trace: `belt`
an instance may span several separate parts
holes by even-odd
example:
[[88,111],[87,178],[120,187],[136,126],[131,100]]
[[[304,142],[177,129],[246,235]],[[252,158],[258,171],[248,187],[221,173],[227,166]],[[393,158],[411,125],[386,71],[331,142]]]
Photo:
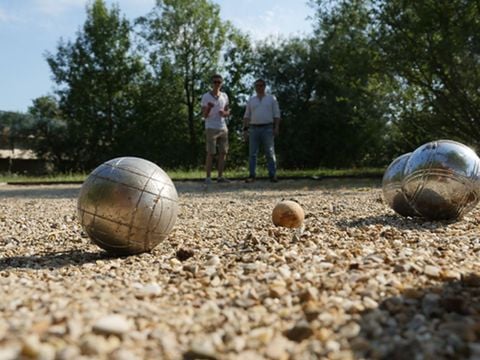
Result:
[[267,123],[263,124],[251,124],[248,126],[255,127],[262,127],[269,126],[273,126],[273,123]]

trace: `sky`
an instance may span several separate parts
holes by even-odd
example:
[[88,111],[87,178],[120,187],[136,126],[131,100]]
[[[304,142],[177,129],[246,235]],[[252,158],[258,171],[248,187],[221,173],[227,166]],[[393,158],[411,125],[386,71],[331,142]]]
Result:
[[[55,87],[45,56],[46,51],[54,54],[59,40],[75,40],[77,31],[84,25],[86,17],[86,6],[90,0],[0,0],[0,110],[26,112],[34,98],[54,93]],[[315,12],[308,4],[308,0],[211,0],[221,6],[221,19],[231,21],[236,27],[251,35],[252,39],[259,40],[272,36],[306,35],[312,32],[312,22],[308,19]],[[122,13],[130,20],[147,14],[154,6],[156,0],[106,0],[107,5],[118,4]]]

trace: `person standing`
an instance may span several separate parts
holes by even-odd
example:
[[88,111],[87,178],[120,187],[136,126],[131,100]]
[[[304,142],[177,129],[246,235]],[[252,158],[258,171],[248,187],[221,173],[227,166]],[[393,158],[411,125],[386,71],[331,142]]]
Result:
[[255,181],[256,175],[256,165],[259,148],[262,144],[266,155],[269,178],[271,182],[277,182],[276,169],[276,160],[274,146],[274,137],[279,136],[280,112],[279,106],[275,96],[266,94],[266,82],[262,79],[255,80],[255,87],[256,95],[252,96],[247,103],[243,123],[244,138],[249,141],[249,176],[245,182],[251,182]]
[[206,142],[206,185],[212,182],[211,177],[211,173],[213,165],[213,160],[218,148],[217,165],[218,175],[217,182],[228,182],[223,176],[226,156],[228,149],[228,128],[225,120],[229,115],[229,100],[227,94],[221,91],[223,80],[222,75],[216,74],[212,76],[212,90],[204,94],[201,101],[202,113],[205,122]]

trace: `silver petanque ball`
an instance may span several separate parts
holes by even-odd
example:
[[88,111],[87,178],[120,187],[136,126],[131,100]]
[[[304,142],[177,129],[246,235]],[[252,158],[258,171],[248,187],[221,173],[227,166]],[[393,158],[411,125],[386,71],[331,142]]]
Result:
[[480,182],[479,174],[480,160],[472,149],[460,143],[449,140],[439,140],[424,144],[415,150],[410,156],[405,166],[402,190],[409,204],[422,216],[431,220],[452,220],[460,218],[476,206],[479,200]]
[[403,216],[419,216],[410,205],[404,195],[402,189],[402,182],[404,178],[404,172],[405,166],[411,154],[412,153],[406,153],[394,159],[385,172],[382,181],[382,189],[385,202],[397,213]]
[[144,159],[133,157],[122,157],[110,160],[102,164],[92,171],[82,185],[78,199],[78,213],[80,222],[92,241],[105,250],[119,254],[135,254],[151,250],[168,236],[176,221],[178,210],[178,198],[175,186],[168,175],[157,165]]

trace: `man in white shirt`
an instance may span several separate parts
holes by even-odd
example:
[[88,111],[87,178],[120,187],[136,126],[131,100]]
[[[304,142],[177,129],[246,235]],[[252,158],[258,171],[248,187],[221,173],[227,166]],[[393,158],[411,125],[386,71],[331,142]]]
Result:
[[274,146],[274,137],[279,135],[280,111],[279,106],[275,96],[265,94],[266,82],[262,79],[255,80],[255,87],[256,95],[251,97],[248,101],[245,112],[243,129],[245,139],[249,141],[249,176],[245,182],[251,182],[255,181],[256,175],[256,162],[260,144],[264,149],[267,161],[267,165],[270,181],[274,182],[278,181],[276,174],[276,160]]
[[220,91],[223,81],[222,75],[216,74],[212,76],[212,90],[204,94],[201,101],[202,113],[205,121],[206,139],[206,178],[205,182],[210,185],[211,181],[211,174],[213,163],[213,159],[217,152],[217,146],[218,148],[217,166],[218,174],[217,182],[228,182],[223,176],[226,155],[228,151],[228,129],[226,123],[225,118],[229,116],[229,100],[227,94]]

